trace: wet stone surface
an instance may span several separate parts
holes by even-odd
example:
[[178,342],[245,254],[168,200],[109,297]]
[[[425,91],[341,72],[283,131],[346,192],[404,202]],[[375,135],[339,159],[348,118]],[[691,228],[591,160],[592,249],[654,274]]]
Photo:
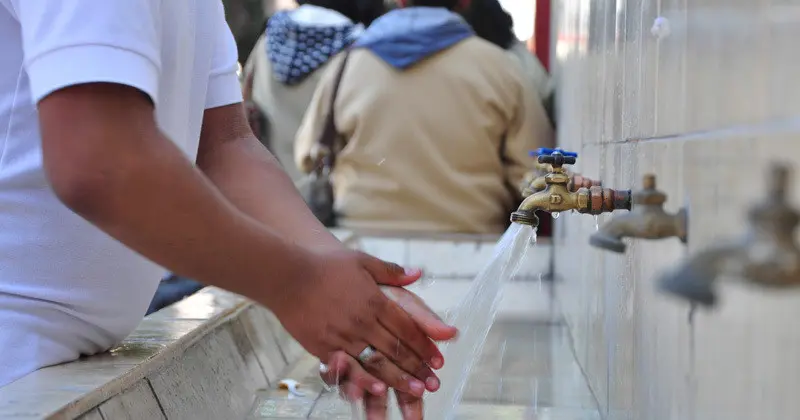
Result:
[[[456,420],[600,420],[596,403],[573,356],[565,326],[524,322],[500,321],[492,327],[479,362],[475,366],[457,414]],[[354,419],[350,404],[340,399],[337,394],[326,391],[318,375],[319,361],[307,355],[285,372],[283,377],[298,380],[305,395],[301,397],[290,395],[289,391],[272,388],[258,392],[249,419],[320,419],[349,420]],[[400,419],[399,415],[395,414],[390,419]]]

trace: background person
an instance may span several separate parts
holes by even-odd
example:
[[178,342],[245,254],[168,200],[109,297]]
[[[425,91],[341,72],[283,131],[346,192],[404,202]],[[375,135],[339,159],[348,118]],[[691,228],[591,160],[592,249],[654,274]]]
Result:
[[383,13],[384,0],[301,0],[297,9],[276,12],[267,22],[265,33],[259,38],[244,68],[245,78],[252,81],[252,100],[261,110],[269,123],[266,138],[269,146],[294,182],[299,183],[304,177],[294,163],[294,139],[317,84],[328,62],[344,49],[351,45],[371,21]]
[[[332,174],[336,209],[341,227],[433,232],[497,233],[506,229],[510,212],[521,198],[517,186],[530,164],[529,150],[554,144],[553,131],[531,82],[523,76],[518,62],[502,49],[476,36],[470,26],[452,9],[468,6],[468,2],[456,0],[415,0],[378,18],[355,43],[343,74],[334,108],[334,120],[341,144]],[[295,157],[299,167],[309,172],[317,166],[314,153],[329,110],[333,84],[341,61],[341,55],[334,58],[321,80],[297,135]]]

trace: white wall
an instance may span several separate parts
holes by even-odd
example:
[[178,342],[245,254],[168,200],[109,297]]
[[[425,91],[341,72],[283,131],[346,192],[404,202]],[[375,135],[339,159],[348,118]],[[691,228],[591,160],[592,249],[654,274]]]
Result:
[[[690,239],[687,247],[674,240],[633,242],[624,256],[592,249],[587,242],[596,227],[592,216],[560,217],[555,245],[557,272],[566,280],[559,285],[558,296],[574,338],[576,352],[604,409],[611,419],[735,420],[800,418],[800,399],[794,395],[800,380],[800,330],[793,325],[800,316],[800,295],[793,291],[771,293],[755,288],[728,286],[721,289],[721,305],[712,312],[700,312],[689,325],[687,305],[654,291],[654,282],[663,269],[723,238],[737,236],[745,230],[745,210],[760,197],[767,167],[776,160],[800,163],[800,60],[796,54],[800,31],[800,3],[795,1],[709,0],[564,0],[554,3],[555,22],[559,22],[556,71],[560,73],[559,142],[564,148],[581,153],[576,169],[587,176],[600,177],[606,186],[621,188],[639,187],[643,173],[657,173],[659,188],[668,194],[667,210],[689,206]],[[668,18],[672,34],[659,40],[650,33],[651,26],[658,15]],[[800,181],[795,175],[792,201],[798,204]]]

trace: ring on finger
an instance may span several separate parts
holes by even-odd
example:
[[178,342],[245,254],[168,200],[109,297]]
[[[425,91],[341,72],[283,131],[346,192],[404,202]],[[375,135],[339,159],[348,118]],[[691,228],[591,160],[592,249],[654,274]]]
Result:
[[373,346],[369,345],[363,349],[359,354],[357,358],[359,362],[363,364],[365,363],[369,363],[370,360],[374,357],[376,353],[376,350]]

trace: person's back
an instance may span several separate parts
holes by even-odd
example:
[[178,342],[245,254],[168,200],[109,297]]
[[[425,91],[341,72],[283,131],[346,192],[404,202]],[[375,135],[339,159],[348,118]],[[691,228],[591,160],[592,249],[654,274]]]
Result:
[[524,43],[519,40],[513,30],[514,23],[512,17],[503,8],[498,0],[472,0],[469,10],[465,11],[465,18],[475,31],[476,35],[505,50],[516,60],[520,63],[524,76],[538,94],[552,123],[553,119],[551,107],[554,93],[554,84],[549,74],[536,56],[529,51]]
[[[240,102],[236,72],[236,50],[219,1],[155,0],[120,5],[113,2],[65,1],[55,8],[47,0],[0,0],[0,36],[3,40],[3,61],[0,67],[0,124],[4,133],[0,138],[0,354],[0,386],[36,368],[102,351],[125,337],[140,321],[165,270],[121,244],[67,208],[54,193],[45,176],[36,102],[56,90],[74,84],[101,81],[134,85],[158,103],[157,118],[161,129],[192,159],[196,156],[204,108]],[[140,20],[136,33],[121,32],[113,22],[118,19]],[[157,43],[161,50],[148,48]],[[158,27],[147,25],[159,21]]]
[[[269,123],[268,145],[295,183],[303,177],[293,161],[295,135],[318,82],[329,60],[352,43],[363,30],[363,25],[356,21],[356,2],[350,0],[322,2],[308,0],[295,10],[278,12],[269,19],[266,32],[257,42],[245,67],[245,72],[253,76],[252,99],[266,115]],[[321,7],[313,3],[340,6],[345,12],[347,8],[355,9],[348,16],[332,8]]]
[[[522,78],[519,66],[505,51],[477,37],[460,17],[443,8],[412,7],[393,11],[375,21],[355,45],[343,76],[335,107],[337,129],[346,144],[336,157],[333,181],[340,222],[344,227],[428,231],[473,232],[485,233],[502,231],[507,224],[508,214],[519,194],[510,185],[517,185],[530,161],[528,150],[552,143],[552,130],[529,84]],[[310,156],[327,112],[333,79],[340,62],[339,56],[326,72],[298,135],[296,157],[298,165],[309,171],[314,164]]]

